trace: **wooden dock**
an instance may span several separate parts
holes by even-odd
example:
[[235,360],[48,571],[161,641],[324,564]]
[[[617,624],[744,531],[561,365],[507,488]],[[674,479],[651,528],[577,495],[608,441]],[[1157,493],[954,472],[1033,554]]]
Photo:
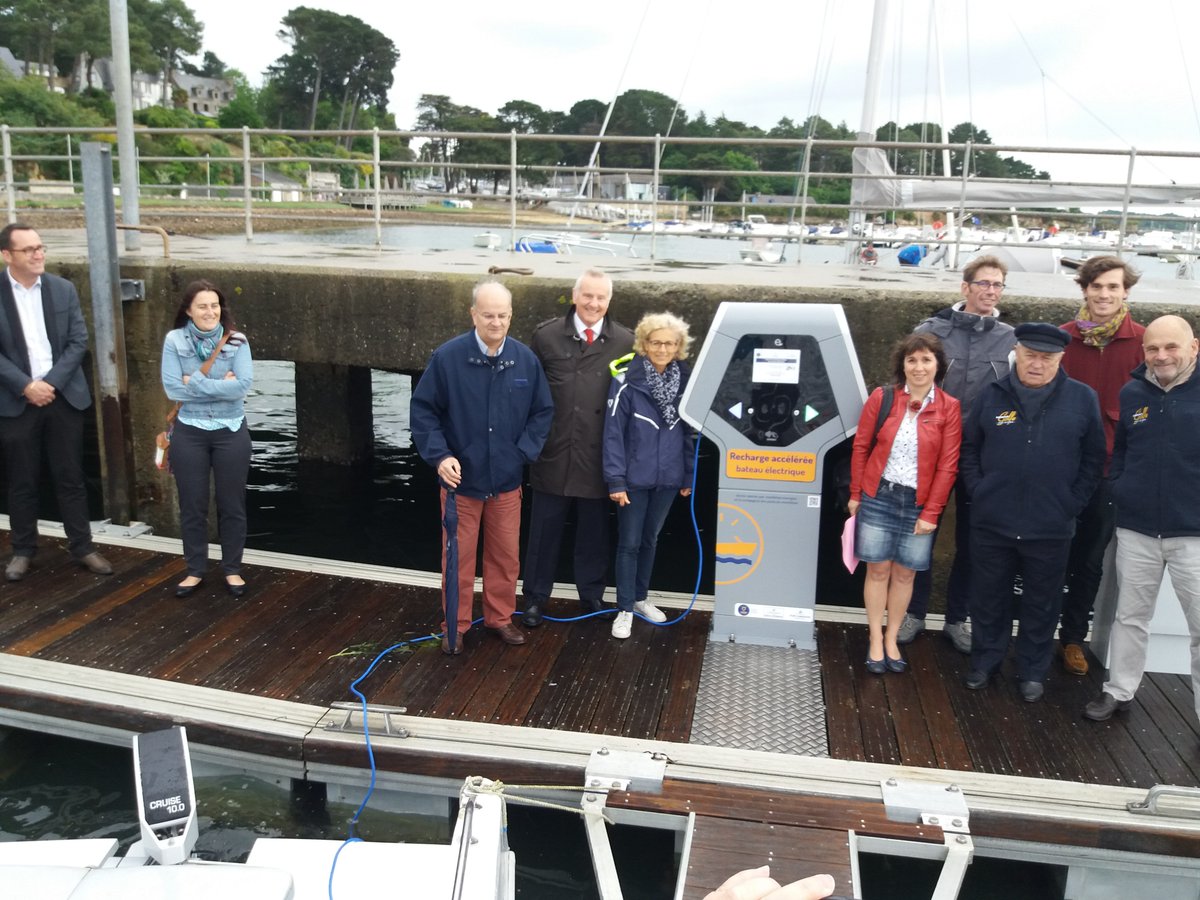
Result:
[[[1049,840],[1200,856],[1200,829],[1135,820],[1106,806],[1137,796],[1156,783],[1200,787],[1200,733],[1185,676],[1149,675],[1130,711],[1105,724],[1087,722],[1079,713],[1102,683],[1098,667],[1086,679],[1055,672],[1041,704],[1022,703],[1011,676],[978,693],[960,686],[967,660],[933,632],[908,647],[909,673],[879,677],[865,673],[866,633],[862,625],[822,620],[818,629],[829,760],[688,744],[709,627],[709,613],[696,611],[671,629],[636,623],[631,640],[612,641],[607,617],[529,630],[525,646],[508,647],[476,626],[459,658],[445,657],[433,635],[441,619],[435,576],[418,585],[317,571],[320,561],[292,559],[247,566],[248,595],[239,600],[227,595],[217,572],[187,601],[172,596],[185,567],[163,538],[119,540],[102,548],[116,569],[112,577],[91,576],[50,539],[26,581],[0,584],[0,723],[113,740],[127,733],[183,723],[193,742],[267,760],[280,774],[316,779],[366,767],[362,733],[324,730],[346,715],[329,707],[354,698],[347,687],[383,649],[403,641],[360,687],[372,705],[406,708],[404,738],[385,736],[382,717],[371,717],[376,762],[388,778],[459,778],[478,773],[510,783],[578,783],[588,754],[601,745],[666,752],[672,762],[662,794],[610,792],[608,807],[696,815],[687,897],[700,897],[733,868],[757,863],[769,835],[780,850],[772,856],[778,875],[797,877],[819,867],[849,878],[847,830],[941,843],[940,829],[887,821],[879,800],[879,780],[891,773],[958,782],[991,800],[972,813],[972,833],[1014,840]],[[1036,826],[1023,804],[1057,799],[1095,809],[1098,821]],[[571,616],[578,604],[555,599],[549,612]],[[6,532],[0,538],[0,558],[9,555]]]

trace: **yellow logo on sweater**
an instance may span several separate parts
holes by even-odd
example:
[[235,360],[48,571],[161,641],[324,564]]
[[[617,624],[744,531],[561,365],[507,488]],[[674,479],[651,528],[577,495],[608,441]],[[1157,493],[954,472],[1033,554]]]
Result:
[[1002,426],[1016,424],[1018,414],[1016,410],[1009,410],[996,415],[995,420],[997,426]]
[[1144,406],[1132,412],[1131,425],[1141,424],[1147,421],[1149,417],[1149,406]]

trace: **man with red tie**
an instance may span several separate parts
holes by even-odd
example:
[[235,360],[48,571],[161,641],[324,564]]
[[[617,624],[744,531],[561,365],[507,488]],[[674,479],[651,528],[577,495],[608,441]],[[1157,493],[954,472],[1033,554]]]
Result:
[[606,586],[609,561],[610,505],[601,465],[602,430],[610,377],[609,362],[632,351],[633,332],[607,315],[612,295],[612,279],[605,273],[592,267],[579,275],[572,293],[572,305],[563,316],[544,321],[536,329],[529,345],[545,370],[554,406],[554,421],[540,457],[531,467],[532,500],[528,541],[523,573],[523,594],[527,605],[522,620],[528,628],[541,625],[543,611],[554,584],[563,530],[573,509],[575,525],[574,578],[583,612],[599,611]]

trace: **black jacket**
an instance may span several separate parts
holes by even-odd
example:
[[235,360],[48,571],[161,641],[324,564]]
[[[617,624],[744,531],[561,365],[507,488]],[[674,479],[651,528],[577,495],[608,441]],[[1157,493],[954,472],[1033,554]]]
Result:
[[1112,481],[1117,526],[1155,537],[1200,536],[1200,377],[1193,373],[1187,381],[1168,391],[1146,380],[1146,367],[1144,363],[1134,371],[1133,379],[1120,391],[1120,416],[1116,428],[1110,477]]
[[1038,540],[1070,538],[1074,533],[1076,516],[1083,510],[1101,478],[1106,452],[1104,435],[1097,396],[1091,388],[1070,378],[1061,369],[1053,382],[1044,389],[1051,392],[1038,412],[1031,416],[1023,410],[1014,385],[1015,371],[984,388],[964,423],[959,472],[972,503],[971,525],[1015,539]]
[[535,330],[529,345],[543,366],[554,405],[553,423],[541,454],[529,471],[533,490],[558,496],[607,499],[608,492],[601,470],[601,450],[607,398],[612,377],[609,362],[630,353],[634,336],[629,329],[609,317],[604,318],[599,337],[589,346],[575,332],[573,304],[563,316],[543,322]]

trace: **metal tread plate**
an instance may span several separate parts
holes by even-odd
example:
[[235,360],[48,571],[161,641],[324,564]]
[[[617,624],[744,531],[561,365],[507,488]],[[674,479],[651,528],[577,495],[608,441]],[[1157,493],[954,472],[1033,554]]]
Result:
[[819,757],[829,756],[818,651],[746,644],[711,642],[706,647],[689,743],[696,744]]

